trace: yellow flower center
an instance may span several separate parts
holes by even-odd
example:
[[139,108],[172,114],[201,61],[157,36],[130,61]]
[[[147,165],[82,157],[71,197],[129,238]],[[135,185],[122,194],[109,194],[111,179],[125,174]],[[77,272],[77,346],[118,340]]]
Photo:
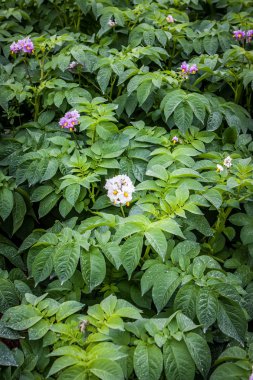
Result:
[[117,195],[118,193],[117,189],[116,191],[115,189],[113,192],[114,195]]
[[128,197],[129,193],[128,195],[128,192],[124,192],[124,197]]

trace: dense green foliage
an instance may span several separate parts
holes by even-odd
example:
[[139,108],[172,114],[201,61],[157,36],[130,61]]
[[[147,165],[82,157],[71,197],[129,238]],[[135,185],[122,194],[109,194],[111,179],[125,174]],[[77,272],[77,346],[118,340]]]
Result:
[[[233,38],[233,31],[253,29],[253,3],[245,0],[2,0],[0,7],[0,132],[0,184],[0,374],[1,380],[41,380],[45,379],[74,380],[137,380],[249,379],[253,362],[253,335],[251,331],[253,316],[253,194],[252,132],[253,44],[250,38]],[[125,174],[135,186],[130,204],[112,204],[104,185],[109,178]],[[10,53],[10,44],[29,36],[34,44],[34,53]],[[65,113],[74,109],[80,113],[79,123],[74,129],[60,128],[59,121]],[[180,68],[184,61],[197,68],[188,75]]]

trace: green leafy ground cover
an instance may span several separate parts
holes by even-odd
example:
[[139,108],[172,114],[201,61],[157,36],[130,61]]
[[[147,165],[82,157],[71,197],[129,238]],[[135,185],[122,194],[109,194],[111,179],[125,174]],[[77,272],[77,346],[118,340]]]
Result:
[[155,0],[4,0],[0,6],[0,105],[1,109],[0,180],[0,380],[96,380],[131,380],[251,379],[253,348],[252,320],[253,316],[253,166],[252,162],[253,2],[238,0]]

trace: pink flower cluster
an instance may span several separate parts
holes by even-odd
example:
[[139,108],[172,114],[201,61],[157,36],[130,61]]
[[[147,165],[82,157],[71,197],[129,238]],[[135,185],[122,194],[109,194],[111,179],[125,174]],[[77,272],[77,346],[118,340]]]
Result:
[[10,45],[10,49],[12,54],[21,52],[22,50],[24,53],[28,53],[30,54],[34,52],[34,45],[30,38],[28,37],[25,38],[20,40],[17,41],[19,42],[14,42]]
[[237,40],[242,40],[246,38],[246,42],[251,42],[251,41],[253,37],[253,30],[246,30],[248,31],[241,30],[237,30],[233,32],[233,37]]
[[187,74],[196,74],[198,70],[198,68],[196,64],[194,64],[190,66],[188,63],[184,62],[181,65],[181,71],[184,75]]
[[60,128],[65,128],[71,130],[69,131],[75,130],[74,126],[79,124],[79,120],[80,114],[75,110],[71,111],[69,111],[60,119],[59,124],[62,127]]

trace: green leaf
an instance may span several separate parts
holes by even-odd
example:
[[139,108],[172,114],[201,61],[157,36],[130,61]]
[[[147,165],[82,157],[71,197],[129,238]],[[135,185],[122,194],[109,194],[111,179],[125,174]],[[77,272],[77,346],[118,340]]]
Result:
[[49,372],[47,377],[51,376],[65,368],[71,366],[80,362],[80,359],[78,358],[67,356],[62,356],[64,357],[57,358],[54,362]]
[[213,131],[217,130],[220,126],[222,122],[223,117],[221,113],[217,111],[215,111],[211,113],[210,114],[207,121],[207,130],[209,131]]
[[19,305],[21,306],[16,306],[11,308],[6,311],[4,315],[2,320],[5,324],[8,327],[13,329],[14,330],[25,330],[31,327],[35,324],[42,319],[42,314],[35,308],[31,305]]
[[215,208],[219,209],[221,207],[223,200],[222,201],[222,196],[218,190],[213,189],[209,189],[203,193],[203,195]]
[[147,345],[143,342],[139,342],[135,349],[133,361],[134,361],[134,369],[137,376],[139,380],[156,380],[160,378],[163,369],[162,354],[160,350],[157,346],[153,344],[151,345]]
[[173,271],[169,271],[163,270],[165,271],[161,271],[158,277],[154,279],[154,285],[152,291],[152,297],[158,313],[164,308],[175,291],[180,284],[181,280],[178,275],[177,272]]
[[129,237],[121,247],[121,256],[122,264],[126,271],[128,275],[129,280],[130,279],[133,272],[138,265],[141,257],[143,242],[143,237],[137,234],[135,236]]
[[151,79],[149,80],[144,80],[146,81],[142,82],[140,86],[138,86],[137,91],[137,98],[140,106],[145,102],[151,92],[152,87],[152,83]]
[[67,185],[65,192],[65,196],[67,201],[73,206],[74,206],[77,201],[78,197],[79,197],[80,191],[81,188],[79,184],[72,184],[68,186]]
[[89,365],[89,370],[96,376],[100,379],[105,380],[124,380],[124,376],[122,370],[120,366],[117,362],[111,360],[105,359],[96,359],[92,361],[91,361]]
[[106,271],[105,259],[103,255],[98,248],[93,247],[88,251],[82,251],[80,259],[81,263],[81,269],[83,278],[87,285],[90,293],[96,286],[101,284],[105,277]]
[[32,203],[33,202],[38,202],[40,201],[48,195],[54,190],[52,186],[46,185],[45,185],[37,187],[32,193],[31,198]]
[[202,102],[202,98],[201,95],[194,93],[191,94],[187,96],[187,102],[192,110],[195,117],[203,124],[204,122],[206,112],[205,108],[205,104],[206,103]]
[[[84,366],[80,365],[75,365],[65,370],[59,375],[58,380],[88,380],[88,376],[91,377],[85,372],[84,371]],[[69,360],[70,364],[71,366],[71,362]],[[64,363],[61,364],[64,365]],[[83,0],[79,0],[81,1]],[[69,359],[68,357],[67,359]],[[59,364],[60,366],[60,363]]]
[[81,303],[76,301],[66,301],[60,305],[56,314],[56,318],[57,322],[59,322],[64,319],[82,309],[84,305],[84,304]]
[[183,235],[178,223],[174,220],[171,218],[165,218],[155,222],[154,221],[151,225],[150,224],[151,228],[157,228],[167,232],[173,235],[176,235],[181,237],[184,238],[184,235]]
[[21,336],[17,332],[10,329],[5,326],[3,322],[0,321],[0,338],[4,338],[10,340],[16,340],[21,338]]
[[180,103],[175,110],[174,115],[174,121],[175,123],[178,128],[183,134],[187,132],[191,125],[193,120],[193,112],[191,108],[188,103]]
[[48,320],[42,319],[30,328],[28,332],[29,340],[36,340],[40,339],[47,333],[50,328],[50,323]]
[[151,246],[154,250],[156,252],[157,252],[160,257],[164,260],[167,252],[167,241],[164,234],[160,229],[152,227],[151,227],[145,232],[145,236]]
[[210,380],[225,380],[223,379],[230,380],[236,380],[247,379],[249,376],[249,370],[246,370],[235,363],[224,363],[215,369],[210,378]]
[[9,308],[18,304],[19,302],[19,298],[15,287],[12,282],[7,279],[1,278],[0,279],[0,308],[1,312],[3,312]]
[[213,36],[208,34],[204,37],[203,44],[205,50],[209,55],[213,55],[217,52],[218,48],[218,40],[217,36]]
[[165,97],[163,101],[164,105],[164,112],[166,120],[172,115],[176,108],[177,108],[184,98],[184,94],[182,90],[175,90],[173,91],[172,91]]
[[168,173],[166,169],[161,165],[153,165],[152,167],[147,170],[146,175],[155,177],[156,178],[163,179],[161,180],[167,181],[168,179]]
[[186,335],[184,335],[184,339],[190,354],[196,366],[204,378],[206,377],[209,371],[211,364],[211,355],[209,347],[206,341],[206,340],[196,333],[191,332]]
[[194,380],[195,376],[195,366],[190,354],[184,341],[178,341],[169,339],[171,340],[167,340],[163,348],[164,366],[165,375],[167,380],[177,379],[178,380],[185,380],[186,374],[186,368],[187,370],[187,380]]
[[12,211],[13,223],[13,234],[20,228],[23,222],[26,212],[26,204],[23,198],[18,192],[14,192],[14,206]]
[[4,221],[8,216],[9,216],[13,208],[14,203],[12,191],[7,188],[3,187],[0,190],[0,215]]
[[207,288],[200,288],[197,298],[196,309],[197,316],[199,321],[206,329],[210,326],[216,321],[218,310],[218,302],[216,297],[212,291]]
[[75,271],[79,260],[80,254],[80,246],[76,243],[72,243],[70,242],[63,245],[61,245],[57,247],[53,257],[54,268],[57,275],[61,283],[62,284],[68,280],[70,278],[71,278]]
[[39,208],[39,217],[41,218],[49,213],[59,200],[60,196],[59,194],[51,193],[41,201]]
[[18,366],[18,363],[17,363],[15,358],[12,352],[4,343],[0,342],[0,366]]
[[43,249],[42,250],[35,258],[32,264],[32,276],[34,277],[35,283],[35,287],[40,282],[45,280],[51,273],[53,269],[53,255],[56,249],[57,248],[51,246]]
[[112,72],[111,68],[109,67],[102,67],[98,72],[97,77],[97,81],[103,93],[105,93],[106,90],[109,84],[110,79]]
[[197,293],[196,286],[194,285],[183,285],[179,290],[175,298],[174,305],[174,310],[180,310],[189,317],[189,318],[194,319],[196,311],[196,303]]
[[219,298],[219,306],[217,318],[218,326],[223,333],[228,336],[234,339],[243,344],[245,337],[247,326],[247,322],[245,316],[245,314],[239,304],[238,304],[223,297]]

